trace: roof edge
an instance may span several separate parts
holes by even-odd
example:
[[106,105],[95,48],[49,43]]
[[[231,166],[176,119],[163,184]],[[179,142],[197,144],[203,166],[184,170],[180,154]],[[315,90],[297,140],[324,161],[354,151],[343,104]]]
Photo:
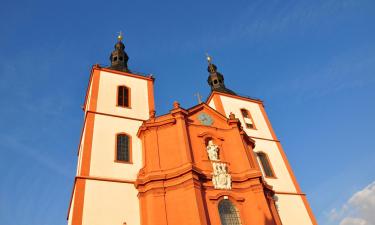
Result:
[[263,101],[259,99],[252,98],[245,96],[237,95],[239,94],[234,95],[226,93],[215,91],[211,91],[210,95],[207,98],[205,102],[207,104],[209,103],[215,94],[222,95],[228,97],[230,97],[242,100],[258,103],[263,105]]

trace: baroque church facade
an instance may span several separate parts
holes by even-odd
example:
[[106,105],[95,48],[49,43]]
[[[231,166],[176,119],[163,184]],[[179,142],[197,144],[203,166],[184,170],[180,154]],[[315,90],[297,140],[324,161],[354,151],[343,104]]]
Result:
[[105,68],[95,64],[92,68],[83,108],[85,117],[78,152],[78,159],[76,175],[67,217],[69,225],[228,225],[304,225],[317,224],[305,195],[300,189],[284,151],[273,130],[261,100],[240,96],[225,86],[224,78],[208,56],[208,83],[212,90],[206,101],[188,109],[182,108],[178,102],[174,102],[168,114],[156,116],[155,111],[153,77],[136,74],[127,68],[128,57],[120,35],[110,58],[112,66]]

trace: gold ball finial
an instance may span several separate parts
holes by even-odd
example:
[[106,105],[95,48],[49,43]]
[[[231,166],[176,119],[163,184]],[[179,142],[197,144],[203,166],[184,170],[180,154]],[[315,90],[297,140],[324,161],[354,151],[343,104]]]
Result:
[[209,64],[211,64],[212,59],[211,55],[210,57],[208,53],[206,53],[206,58]]
[[118,41],[122,41],[123,40],[123,36],[121,31],[120,31],[118,36],[117,37]]

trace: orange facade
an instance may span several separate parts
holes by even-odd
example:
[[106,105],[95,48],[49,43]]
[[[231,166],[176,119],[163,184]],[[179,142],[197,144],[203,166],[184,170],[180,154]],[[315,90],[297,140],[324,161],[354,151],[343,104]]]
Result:
[[[94,225],[98,224],[139,225],[216,225],[239,224],[246,225],[317,224],[304,193],[302,193],[279,141],[265,112],[262,101],[239,96],[225,87],[223,75],[218,72],[216,66],[209,61],[209,75],[208,82],[211,87],[211,93],[207,101],[188,109],[183,109],[176,101],[168,114],[155,117],[154,86],[154,78],[131,73],[127,67],[127,59],[118,63],[111,53],[112,65],[108,68],[102,68],[98,65],[93,66],[83,108],[85,114],[78,154],[78,166],[68,214],[68,225]],[[117,138],[119,134],[124,134],[128,138],[126,150],[128,155],[127,160],[118,160],[117,154],[119,149]],[[261,168],[257,159],[257,154],[265,154],[272,176],[262,175],[265,165]],[[126,87],[127,104],[119,104],[119,87]],[[120,39],[113,54],[126,55],[123,44]],[[245,117],[253,125],[247,127]],[[242,128],[240,121],[244,123]]]
[[[162,224],[175,225],[192,224],[220,224],[219,203],[224,199],[229,200],[237,209],[242,224],[281,224],[273,199],[273,191],[264,181],[253,151],[255,143],[252,139],[248,137],[233,114],[227,118],[204,103],[187,110],[180,107],[176,102],[170,113],[156,118],[152,117],[141,126],[138,133],[143,145],[143,167],[140,171],[135,183],[140,203],[141,225]],[[206,146],[210,139],[218,146],[220,161],[226,164],[231,178],[231,189],[219,189],[215,188],[212,181],[213,177],[213,170],[212,163],[207,155]],[[198,118],[203,113],[211,119],[211,124],[207,125]]]

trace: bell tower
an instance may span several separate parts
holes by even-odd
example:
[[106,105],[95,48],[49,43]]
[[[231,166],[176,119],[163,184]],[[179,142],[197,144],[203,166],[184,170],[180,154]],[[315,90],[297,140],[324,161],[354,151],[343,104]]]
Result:
[[146,76],[130,72],[127,65],[128,57],[120,34],[115,45],[115,50],[110,54],[111,66],[107,68],[95,64],[92,68],[83,108],[84,112],[84,120],[78,152],[78,163],[68,216],[68,225],[76,225],[127,224],[140,225],[140,217],[138,193],[134,185],[138,172],[142,166],[142,142],[137,136],[137,131],[144,121],[149,119],[150,115],[154,113],[154,101],[153,88],[154,78],[150,75]]
[[128,63],[129,58],[126,52],[125,51],[125,46],[122,41],[123,37],[121,31],[120,34],[118,36],[118,42],[115,44],[114,49],[111,54],[110,57],[111,65],[109,68],[116,70],[127,72],[129,72],[127,63]]
[[256,157],[265,182],[273,187],[274,194],[273,198],[277,207],[278,214],[283,225],[290,225],[301,224],[308,225],[317,224],[314,216],[307,200],[306,195],[302,192],[280,142],[275,134],[265,110],[263,101],[239,95],[225,88],[223,76],[217,72],[216,66],[211,63],[211,59],[209,57],[209,75],[208,82],[211,88],[211,93],[206,102],[209,106],[215,109],[223,115],[228,115],[232,113],[238,118],[246,135],[255,141],[254,149],[251,150]]
[[207,81],[210,86],[212,91],[216,91],[226,93],[235,95],[235,92],[225,87],[224,81],[224,77],[221,73],[217,71],[217,66],[210,61],[212,61],[212,57],[211,56],[207,56],[208,65],[208,69],[209,75]]

